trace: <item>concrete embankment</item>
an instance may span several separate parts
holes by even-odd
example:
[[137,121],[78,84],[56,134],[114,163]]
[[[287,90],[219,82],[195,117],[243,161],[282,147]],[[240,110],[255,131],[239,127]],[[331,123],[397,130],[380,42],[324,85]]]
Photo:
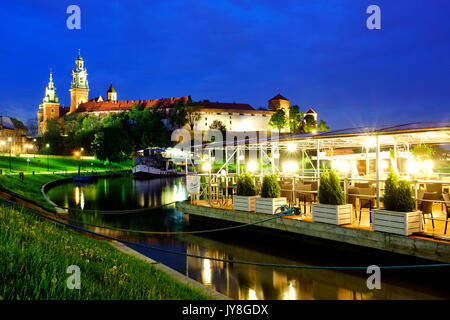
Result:
[[[415,236],[402,236],[387,233],[355,228],[343,227],[323,223],[299,220],[285,217],[264,222],[258,224],[258,227],[299,236],[305,236],[328,240],[339,243],[386,251],[397,254],[405,255],[417,258],[427,259],[441,262],[450,263],[450,242],[434,240]],[[250,223],[254,223],[266,219],[269,215],[257,213],[209,207],[191,204],[188,202],[176,202],[176,209],[181,212],[196,216],[243,224]]]

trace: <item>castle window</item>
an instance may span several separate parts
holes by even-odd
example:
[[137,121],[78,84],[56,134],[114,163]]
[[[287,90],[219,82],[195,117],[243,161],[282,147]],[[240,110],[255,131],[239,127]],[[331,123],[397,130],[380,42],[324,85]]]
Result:
[[51,111],[51,113],[54,113],[54,108],[52,108]]

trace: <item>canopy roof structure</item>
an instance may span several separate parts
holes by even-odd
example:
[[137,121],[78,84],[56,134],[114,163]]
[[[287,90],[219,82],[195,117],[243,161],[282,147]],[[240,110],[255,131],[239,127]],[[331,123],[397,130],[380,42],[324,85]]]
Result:
[[378,136],[381,145],[386,146],[420,144],[450,144],[450,121],[440,121],[438,122],[421,122],[405,124],[393,126],[361,127],[344,129],[326,132],[302,134],[273,135],[270,137],[257,138],[255,134],[253,137],[247,136],[242,136],[241,139],[229,142],[216,142],[205,144],[204,148],[212,148],[216,149],[222,147],[232,148],[233,146],[246,144],[249,149],[261,147],[267,147],[273,144],[277,144],[280,149],[286,149],[288,145],[294,144],[296,148],[305,150],[317,148],[317,143],[320,142],[320,148],[355,148],[365,146],[373,141],[367,141]]

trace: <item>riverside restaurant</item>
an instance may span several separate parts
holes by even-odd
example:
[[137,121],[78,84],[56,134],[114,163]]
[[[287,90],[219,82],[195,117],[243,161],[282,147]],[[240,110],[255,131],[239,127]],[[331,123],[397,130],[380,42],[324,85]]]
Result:
[[[191,200],[180,208],[184,212],[242,223],[251,222],[252,215],[273,214],[282,204],[297,209],[297,214],[284,217],[280,220],[297,220],[311,223],[306,226],[299,224],[293,232],[307,234],[314,224],[328,228],[317,231],[319,235],[351,229],[387,236],[392,235],[408,238],[413,237],[446,244],[444,261],[450,260],[447,250],[450,243],[450,230],[447,226],[450,216],[450,121],[413,123],[386,127],[363,127],[310,134],[289,134],[261,139],[252,138],[230,143],[211,143],[204,145],[199,192],[191,193]],[[414,209],[409,212],[398,212],[384,208],[383,198],[387,185],[386,180],[391,172],[408,183],[409,194],[414,202]],[[331,169],[337,173],[344,196],[344,203],[336,206],[319,203],[318,191],[320,187],[320,176]],[[264,176],[268,175],[275,175],[281,191],[277,198],[268,198],[260,195]],[[237,182],[241,173],[249,173],[257,191],[255,196],[242,196],[238,194]],[[358,244],[358,237],[380,242],[367,233],[358,233],[353,243]],[[224,160],[219,163],[215,161],[219,153]],[[327,237],[332,240],[346,238],[342,237]],[[425,254],[418,256],[434,258]],[[412,246],[416,248],[419,243],[415,242]],[[374,248],[380,244],[369,244]]]

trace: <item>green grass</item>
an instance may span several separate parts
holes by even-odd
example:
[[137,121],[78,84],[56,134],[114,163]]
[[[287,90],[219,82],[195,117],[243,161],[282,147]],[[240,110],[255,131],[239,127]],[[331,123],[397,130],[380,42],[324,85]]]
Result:
[[[12,300],[35,299],[174,299],[208,299],[209,297],[197,290],[188,287],[171,278],[151,265],[139,259],[121,252],[105,241],[95,240],[39,217],[25,208],[21,209],[13,208],[0,204],[0,299]],[[69,265],[78,265],[81,270],[81,290],[75,290],[67,289],[66,281],[69,276],[66,272]]]
[[[78,159],[73,157],[57,158],[53,158],[40,155],[36,155],[36,157],[29,157],[30,161],[28,164],[26,157],[11,157],[11,163],[12,173],[24,172],[26,173],[37,172],[70,171],[77,171],[80,164],[81,166],[81,170],[96,171],[102,171],[110,169],[107,162],[104,162],[100,160]],[[130,170],[132,166],[132,160],[128,160],[121,163],[112,163],[111,170]],[[2,169],[4,174],[10,173],[10,160],[9,156],[0,156],[0,169]]]

